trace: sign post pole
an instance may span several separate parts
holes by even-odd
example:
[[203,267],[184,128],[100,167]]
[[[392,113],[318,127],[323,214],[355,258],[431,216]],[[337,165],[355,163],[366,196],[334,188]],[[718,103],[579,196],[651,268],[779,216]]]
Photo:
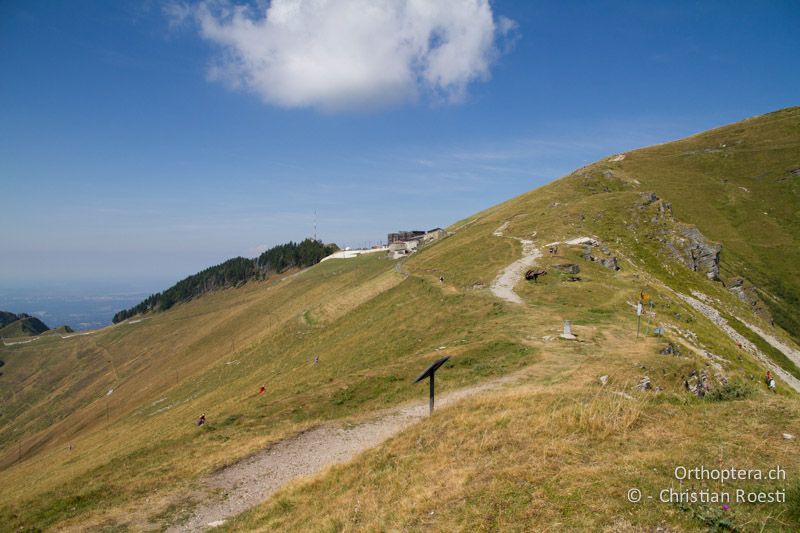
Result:
[[429,415],[432,415],[434,409],[435,383],[434,385],[435,379],[435,373],[431,373],[429,383]]
[[432,415],[434,408],[435,384],[435,377],[434,377],[436,370],[444,364],[451,356],[445,356],[435,361],[413,381],[417,383],[428,377],[429,379],[429,414]]
[[638,339],[640,332],[640,324],[641,320],[642,308],[643,307],[641,301],[637,303],[636,311],[637,317],[637,332],[636,336]]

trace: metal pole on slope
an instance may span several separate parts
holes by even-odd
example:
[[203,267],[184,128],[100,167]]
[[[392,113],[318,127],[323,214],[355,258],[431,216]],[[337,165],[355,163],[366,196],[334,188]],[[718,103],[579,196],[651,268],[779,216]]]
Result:
[[435,377],[435,373],[431,373],[429,383],[429,415],[432,415],[434,408],[435,384],[434,386]]
[[438,368],[442,366],[451,356],[445,356],[435,361],[418,376],[414,381],[414,383],[420,382],[427,377],[429,380],[429,414],[432,415],[434,407],[434,389],[435,385],[434,378],[434,374]]
[[637,332],[636,336],[638,339],[640,332],[640,326],[642,310],[642,303],[640,300],[637,304],[636,310],[637,318]]

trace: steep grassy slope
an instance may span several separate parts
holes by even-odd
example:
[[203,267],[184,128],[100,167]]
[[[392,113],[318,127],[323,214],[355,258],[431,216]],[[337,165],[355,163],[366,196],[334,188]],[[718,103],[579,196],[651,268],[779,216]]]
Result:
[[[164,507],[173,503],[169,495],[199,475],[322,420],[352,416],[416,396],[418,391],[409,381],[443,344],[465,356],[449,388],[515,369],[534,360],[535,351],[517,344],[507,324],[509,315],[491,299],[443,291],[415,277],[405,278],[387,258],[374,256],[352,260],[330,261],[283,281],[248,284],[243,288],[215,293],[140,322],[123,323],[97,333],[65,339],[43,338],[35,343],[4,348],[3,422],[0,430],[6,522],[47,526],[74,518],[77,525],[110,508],[128,514],[130,506],[153,510],[152,495],[163,489]],[[210,422],[199,432],[193,421],[203,411]],[[267,395],[256,395],[260,385],[267,385]],[[315,354],[320,356],[320,365],[312,365]]]
[[728,277],[743,276],[753,283],[772,312],[776,322],[799,341],[800,333],[800,278],[797,274],[800,263],[800,144],[800,108],[794,107],[721,128],[681,141],[632,152],[624,160],[609,166],[622,175],[638,179],[643,190],[652,190],[671,203],[676,217],[693,223],[710,239],[723,242],[722,273]]
[[[425,280],[443,276],[463,293],[484,293],[499,271],[522,252],[517,238],[533,240],[545,253],[538,263],[550,271],[537,282],[516,285],[525,306],[508,306],[528,344],[542,354],[533,375],[505,393],[487,395],[443,412],[355,461],[308,482],[288,487],[264,504],[226,525],[225,529],[408,530],[577,530],[636,531],[662,527],[692,530],[794,531],[800,527],[800,464],[796,441],[783,438],[800,430],[800,407],[794,394],[771,396],[761,381],[764,368],[745,348],[677,295],[702,294],[767,355],[797,376],[797,367],[733,316],[766,329],[791,347],[787,332],[771,325],[723,285],[677,261],[663,242],[695,224],[709,239],[722,242],[721,279],[744,275],[769,299],[779,325],[775,301],[797,316],[792,298],[766,293],[767,287],[798,282],[792,271],[799,238],[797,178],[792,172],[800,139],[800,113],[794,108],[669,144],[613,157],[451,226],[456,235],[412,258],[405,267]],[[689,484],[695,489],[763,491],[785,489],[785,504],[732,504],[728,510],[711,503],[662,503],[657,500],[661,489],[687,489],[674,476],[675,466],[770,468],[777,464],[788,470],[785,481],[745,481],[726,486],[710,481]],[[666,328],[666,337],[636,341],[633,307],[641,290],[650,293],[655,304],[654,322]],[[584,247],[559,244],[556,255],[549,255],[546,244],[587,235],[600,237],[609,253],[592,246],[591,254],[617,256],[623,269],[615,272],[586,259]],[[748,203],[745,207],[721,194],[736,195],[715,178],[725,172],[729,183],[752,178],[752,168],[772,169],[771,177],[785,188],[748,186]],[[542,334],[555,334],[562,319],[574,320],[580,341],[576,344],[543,340]],[[706,371],[714,390],[701,400],[685,390],[684,379]],[[722,143],[737,146],[736,162],[721,169],[704,161]],[[746,227],[748,216],[774,217],[767,227],[781,226],[776,235]],[[579,264],[581,280],[573,282],[553,267],[565,263]],[[629,487],[657,499],[632,505],[626,497]],[[638,391],[634,386],[646,374],[660,393]],[[667,341],[681,350],[677,357],[659,354]],[[712,377],[715,362],[721,364],[724,382]],[[776,206],[765,215],[754,208],[763,203]],[[741,257],[757,257],[757,264],[742,264]],[[597,381],[601,375],[610,376],[606,387]]]
[[[93,334],[3,347],[2,412],[0,419],[0,524],[13,529],[21,526],[93,529],[157,528],[181,519],[196,503],[201,477],[273,442],[329,420],[353,421],[374,416],[379,409],[426,395],[410,379],[442,352],[454,356],[436,378],[442,392],[524,368],[521,382],[444,410],[381,446],[310,481],[296,483],[225,527],[309,530],[406,529],[628,530],[662,525],[688,530],[729,523],[743,530],[800,528],[800,459],[796,440],[784,440],[782,432],[800,435],[800,410],[796,395],[782,378],[774,395],[763,385],[764,363],[686,300],[702,297],[764,352],[791,372],[800,372],[747,323],[793,347],[789,335],[702,271],[694,272],[674,257],[668,248],[692,222],[711,240],[722,241],[722,279],[743,275],[762,290],[769,284],[741,269],[727,255],[738,246],[700,223],[674,190],[646,180],[645,155],[662,145],[601,162],[451,226],[453,234],[398,264],[377,256],[328,261],[293,276],[212,293],[142,321],[130,320]],[[770,468],[778,464],[787,469],[787,482],[737,485],[736,487],[788,488],[785,506],[748,504],[723,513],[717,506],[626,502],[625,490],[635,486],[649,493],[678,484],[669,474],[676,465]],[[549,271],[537,283],[521,281],[514,287],[524,304],[501,301],[490,289],[496,276],[532,245],[544,254],[536,263]],[[759,132],[757,138],[799,142],[797,109],[728,127]],[[642,290],[651,294],[662,337],[637,336],[633,306]],[[699,158],[709,141],[702,135],[681,142]],[[557,339],[564,319],[572,320],[578,342]],[[763,269],[790,267],[763,251]],[[798,201],[785,195],[773,198],[787,214]],[[786,225],[783,247],[800,239],[795,226]],[[563,242],[585,235],[600,240],[594,247]],[[738,148],[760,159],[771,143],[745,148]],[[607,269],[598,260],[616,257],[622,270]],[[690,203],[711,203],[701,186]],[[704,399],[688,390],[705,378]],[[579,265],[577,276],[556,269],[561,264]],[[204,412],[210,423],[198,429],[192,422]],[[785,122],[773,118],[789,116],[788,140],[783,139]],[[647,375],[651,389],[634,388]],[[670,343],[679,354],[659,354]],[[656,159],[665,176],[668,158]],[[769,293],[787,307],[791,299]],[[676,169],[669,179],[683,179]]]

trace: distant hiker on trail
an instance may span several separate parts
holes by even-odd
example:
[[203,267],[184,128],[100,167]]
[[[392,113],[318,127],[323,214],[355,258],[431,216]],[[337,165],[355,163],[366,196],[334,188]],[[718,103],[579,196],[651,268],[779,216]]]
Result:
[[197,426],[201,426],[205,423],[206,419],[204,414],[201,414],[201,415],[197,421],[196,424]]
[[265,393],[265,386],[261,386],[259,389],[259,394]]
[[442,284],[444,283],[444,277],[442,276],[440,276],[439,280],[441,285]]
[[317,354],[314,358],[314,363],[312,364],[317,365],[319,362],[319,357]]
[[776,383],[770,371],[767,371],[766,380],[765,380],[770,390],[775,393],[776,391]]

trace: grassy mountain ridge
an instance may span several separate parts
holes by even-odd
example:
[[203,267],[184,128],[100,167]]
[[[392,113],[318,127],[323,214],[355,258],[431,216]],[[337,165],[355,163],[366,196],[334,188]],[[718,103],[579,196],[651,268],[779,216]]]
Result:
[[184,302],[214,290],[236,287],[251,280],[263,279],[270,275],[283,272],[293,267],[307,267],[317,263],[338,249],[337,245],[326,245],[319,241],[307,239],[299,243],[291,242],[276,246],[264,252],[254,259],[236,257],[187,277],[166,290],[152,295],[132,308],[116,313],[113,318],[113,324],[142,313],[167,310],[177,303]]
[[[723,186],[694,187],[692,200],[678,198],[703,172],[705,158],[724,152],[705,152],[729,128],[741,137],[727,180],[739,182],[732,169],[751,169],[746,153],[761,161],[779,138],[784,145],[799,141],[797,108],[605,160],[452,225],[450,236],[397,263],[376,255],[328,262],[233,289],[212,292],[161,313],[128,320],[89,335],[3,347],[2,416],[0,420],[0,518],[9,527],[77,529],[156,529],[178,521],[198,503],[202,477],[267,445],[324,423],[356,423],[402,401],[423,400],[426,392],[410,380],[443,352],[453,357],[436,378],[441,393],[524,368],[520,382],[448,408],[351,461],[309,480],[290,484],[265,503],[225,525],[228,529],[335,530],[593,529],[611,531],[649,529],[701,530],[728,524],[739,529],[795,530],[800,524],[800,453],[781,433],[800,434],[798,396],[780,378],[777,395],[767,391],[762,381],[765,365],[679,295],[701,294],[743,332],[752,324],[792,346],[789,334],[758,313],[722,282],[739,275],[766,293],[775,269],[786,268],[779,256],[800,237],[789,223],[770,252],[734,238],[742,215],[727,219],[731,201],[711,202]],[[630,504],[624,492],[633,485],[652,492],[669,485],[675,464],[732,464],[753,469],[780,463],[788,472],[788,506],[740,505],[727,514],[707,505]],[[549,272],[535,283],[521,281],[513,287],[524,304],[509,304],[490,291],[499,273],[523,255],[526,245],[518,239],[530,240],[541,255],[536,264]],[[700,230],[708,245],[721,244],[719,282],[686,264],[687,230]],[[664,326],[664,337],[637,336],[633,306],[642,290],[651,294],[656,314],[651,324]],[[798,202],[791,194],[774,195],[771,187],[751,187],[747,203],[769,197],[784,218]],[[757,260],[766,282],[731,258],[748,257],[751,249],[762,250]],[[692,210],[697,203],[721,221],[716,233]],[[563,319],[572,321],[578,342],[558,341]],[[600,241],[594,247],[564,242],[585,235]],[[200,430],[192,422],[203,411],[210,422]],[[614,257],[622,269],[613,271],[599,261]],[[708,386],[702,398],[694,391],[702,379]],[[577,276],[556,267],[577,264]],[[790,310],[792,301],[769,292]],[[636,388],[645,376],[651,388]],[[775,488],[749,482],[746,488]],[[546,245],[558,242],[556,254]]]
[[614,166],[621,174],[633,177],[641,182],[641,188],[656,190],[672,204],[676,217],[690,221],[710,238],[724,243],[721,267],[726,277],[743,276],[755,285],[759,294],[770,309],[776,322],[796,340],[800,340],[800,278],[795,273],[800,257],[798,242],[800,228],[800,107],[793,107],[718,129],[680,141],[632,152]]
[[18,315],[8,312],[0,311],[0,337],[11,338],[18,337],[35,336],[50,329],[38,318],[22,313]]

